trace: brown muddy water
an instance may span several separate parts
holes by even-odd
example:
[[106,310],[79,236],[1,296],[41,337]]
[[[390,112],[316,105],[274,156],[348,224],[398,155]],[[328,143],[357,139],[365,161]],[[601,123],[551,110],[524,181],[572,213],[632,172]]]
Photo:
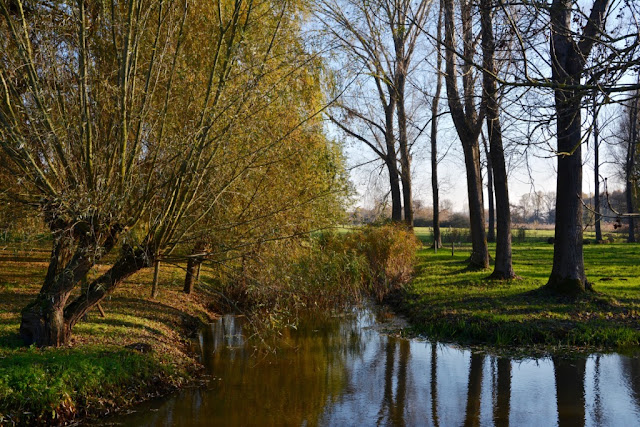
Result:
[[348,316],[302,319],[296,329],[287,330],[275,351],[258,351],[254,342],[245,337],[244,317],[224,316],[200,334],[197,346],[201,359],[211,376],[208,386],[184,390],[172,396],[137,407],[135,412],[102,420],[104,425],[143,426],[366,426],[382,425],[411,426],[511,425],[516,426],[640,426],[640,356],[630,357],[617,354],[594,354],[587,357],[568,358],[550,357],[513,360],[450,345],[390,336],[381,332],[380,323],[370,310],[361,309]]

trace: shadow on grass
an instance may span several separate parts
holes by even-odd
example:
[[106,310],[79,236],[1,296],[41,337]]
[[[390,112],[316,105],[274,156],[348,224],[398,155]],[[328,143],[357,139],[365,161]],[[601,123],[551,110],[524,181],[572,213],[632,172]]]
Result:
[[0,334],[0,348],[7,350],[13,350],[25,347],[25,346],[20,336],[17,332],[11,333]]

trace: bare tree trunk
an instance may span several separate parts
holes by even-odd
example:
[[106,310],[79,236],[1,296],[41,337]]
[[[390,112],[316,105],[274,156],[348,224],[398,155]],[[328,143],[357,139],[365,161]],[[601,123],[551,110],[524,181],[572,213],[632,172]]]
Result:
[[487,142],[484,136],[482,139],[486,157],[487,161],[487,183],[488,205],[488,229],[487,238],[488,242],[495,242],[495,219],[494,196],[494,191],[493,174],[491,157]]
[[86,292],[84,292],[69,304],[64,311],[64,316],[69,330],[94,306],[99,303],[127,278],[141,269],[150,267],[152,264],[152,254],[145,248],[125,248],[123,253],[110,269],[91,283]]
[[[491,13],[491,0],[481,0],[481,14],[483,61],[483,95],[486,108],[486,120],[490,149],[490,155],[488,156],[493,174],[489,173],[492,177],[495,190],[497,221],[497,235],[495,265],[491,277],[499,280],[510,279],[515,277],[512,265],[512,240],[510,210],[507,175],[504,152],[497,94],[496,71],[494,56],[495,46]],[[492,197],[491,191],[488,197]]]
[[412,192],[411,169],[411,159],[407,131],[407,120],[405,108],[405,90],[407,67],[405,56],[403,35],[397,36],[394,35],[394,41],[397,61],[396,69],[395,84],[397,108],[397,118],[400,155],[401,173],[404,210],[404,221],[408,227],[413,227],[413,213]]
[[42,287],[36,299],[22,310],[21,315],[20,335],[26,345],[49,346],[57,347],[66,344],[70,337],[70,328],[66,327],[64,316],[64,309],[73,288],[86,274],[89,270],[90,266],[85,257],[81,256],[82,250],[72,253],[74,243],[70,231],[66,231],[57,237],[54,241],[47,273]]
[[584,268],[583,249],[582,205],[581,201],[582,191],[582,166],[580,132],[581,119],[580,114],[580,100],[577,94],[567,94],[561,93],[556,95],[558,147],[559,154],[556,200],[556,216],[554,258],[552,272],[547,286],[552,290],[561,293],[579,293],[585,291],[587,282]]
[[[634,213],[635,207],[634,208],[633,193],[634,181],[633,174],[635,166],[636,146],[638,134],[637,130],[638,120],[638,96],[636,94],[629,112],[630,116],[630,140],[628,144],[627,161],[625,174],[626,188],[625,187],[627,210],[628,213]],[[632,243],[636,243],[635,234],[635,222],[634,218],[631,214],[628,219],[629,228],[627,242]]]
[[437,132],[439,105],[442,83],[442,57],[441,53],[442,29],[443,2],[439,1],[439,10],[436,45],[437,53],[437,63],[436,70],[437,74],[436,89],[432,103],[431,110],[431,133],[430,137],[431,149],[431,177],[433,204],[433,227],[434,241],[433,245],[436,250],[442,247],[441,233],[439,219],[439,195],[438,172],[438,161]]
[[198,241],[195,245],[192,251],[192,255],[188,258],[186,270],[185,281],[184,285],[183,292],[189,295],[191,295],[193,291],[196,280],[197,273],[199,266],[203,261],[201,257],[196,255],[202,254],[205,249],[206,245],[204,241]]
[[[486,237],[482,181],[480,166],[480,154],[478,140],[483,119],[476,112],[474,102],[474,80],[470,64],[465,62],[462,76],[464,96],[460,96],[457,86],[458,76],[454,51],[456,45],[455,41],[454,0],[444,0],[445,32],[445,56],[446,70],[445,79],[450,110],[453,121],[462,144],[465,160],[470,220],[470,228],[472,244],[472,253],[469,260],[469,267],[475,269],[483,269],[489,267],[489,260]],[[472,58],[473,54],[472,16],[470,3],[466,0],[461,2],[461,17],[463,30],[464,58]]]
[[586,59],[590,54],[594,42],[603,24],[604,13],[608,4],[608,0],[595,0],[589,18],[578,43],[574,39],[572,25],[572,0],[553,0],[550,10],[551,24],[551,45],[552,79],[557,85],[554,90],[555,94],[558,152],[555,241],[552,272],[546,287],[555,293],[574,294],[585,292],[589,287],[584,270],[583,249],[582,205],[581,104],[583,93],[575,87],[580,85]]
[[392,200],[392,216],[391,218],[393,222],[402,222],[402,207],[400,185],[400,180],[396,162],[392,159],[386,161],[387,168],[389,175],[391,196]]
[[465,160],[469,208],[470,220],[470,228],[472,244],[472,252],[469,259],[470,268],[475,269],[481,269],[488,268],[489,264],[489,260],[486,236],[482,184],[480,165],[480,153],[477,137],[475,141],[466,140],[463,144],[463,149]]
[[600,242],[602,239],[600,207],[599,171],[599,132],[598,119],[597,96],[594,91],[593,102],[593,114],[594,122],[593,126],[594,138],[594,197],[595,225],[596,241]]
[[158,285],[159,275],[160,263],[161,262],[157,261],[154,264],[154,272],[152,286],[151,297],[152,299],[156,299],[158,295]]
[[402,222],[402,206],[400,186],[400,179],[397,162],[397,153],[395,145],[395,140],[393,128],[393,119],[395,107],[395,95],[392,94],[389,106],[385,108],[385,118],[386,122],[385,135],[385,140],[387,148],[387,154],[386,163],[389,176],[392,201],[392,221],[397,222]]
[[411,158],[408,145],[406,124],[406,115],[404,105],[404,94],[400,94],[398,98],[398,108],[397,112],[398,118],[399,134],[401,161],[401,171],[404,213],[404,221],[408,227],[413,227],[413,213],[412,190],[411,167]]

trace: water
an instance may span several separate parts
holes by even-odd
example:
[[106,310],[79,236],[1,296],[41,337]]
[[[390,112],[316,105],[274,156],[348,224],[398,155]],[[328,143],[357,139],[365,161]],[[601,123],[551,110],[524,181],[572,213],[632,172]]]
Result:
[[324,426],[423,425],[446,426],[474,425],[551,426],[609,425],[630,427],[640,425],[640,358],[611,354],[595,354],[588,357],[568,359],[553,357],[519,360],[511,360],[443,344],[398,338],[381,333],[371,312],[364,310],[349,317],[311,318],[301,321],[299,327],[284,334],[276,352],[257,351],[243,334],[243,318],[225,316],[201,333],[198,345],[202,360],[213,378],[206,387],[185,390],[171,397],[145,404],[134,413],[106,420],[108,424],[142,426],[210,426],[214,425],[299,426],[319,425]]

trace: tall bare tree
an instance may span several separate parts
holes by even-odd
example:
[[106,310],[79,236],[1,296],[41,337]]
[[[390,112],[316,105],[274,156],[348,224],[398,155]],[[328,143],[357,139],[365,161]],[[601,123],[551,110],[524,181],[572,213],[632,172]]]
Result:
[[[550,147],[557,159],[556,223],[553,267],[546,288],[554,293],[575,294],[584,292],[590,287],[585,275],[583,256],[582,181],[582,110],[585,106],[583,99],[594,90],[602,94],[603,101],[607,103],[621,102],[618,94],[637,88],[638,84],[628,83],[625,76],[637,63],[640,41],[638,37],[638,18],[640,11],[635,3],[600,0],[585,2],[574,0],[554,0],[534,3],[510,2],[499,3],[506,12],[511,30],[516,36],[520,67],[511,79],[503,79],[502,83],[512,88],[521,88],[529,93],[522,93],[522,99],[530,98],[527,105],[523,105],[530,117],[537,111],[535,128],[545,128],[545,122],[551,125],[546,139],[557,139],[557,148]],[[544,103],[546,89],[553,92],[553,103]],[[513,12],[508,11],[508,7],[513,7]],[[593,54],[596,45],[598,54]]]
[[553,0],[550,10],[551,32],[550,45],[552,80],[554,84],[558,164],[555,240],[553,266],[547,287],[557,292],[564,293],[584,292],[588,285],[585,273],[582,247],[583,243],[582,218],[582,154],[581,113],[584,90],[580,85],[585,69],[586,62],[603,27],[605,14],[609,0],[594,0],[589,16],[581,33],[576,34],[572,27],[572,20],[574,11],[574,0]]
[[[377,95],[377,108],[366,102],[366,95],[358,96],[353,104],[347,101],[348,96],[344,96],[337,104],[342,110],[343,118],[331,117],[333,122],[350,137],[370,148],[386,165],[389,176],[392,201],[392,220],[400,221],[404,209],[404,221],[411,227],[413,223],[413,212],[411,166],[412,141],[408,132],[407,83],[411,73],[412,60],[431,1],[387,0],[368,1],[356,0],[325,0],[317,5],[317,18],[323,23],[324,29],[344,53],[346,60],[358,65],[358,71],[364,84],[374,89]],[[384,115],[377,116],[380,109]],[[349,121],[356,123],[349,125]]]
[[[456,40],[456,26],[453,0],[444,0],[444,10],[445,36],[444,40],[446,71],[445,78],[449,107],[453,121],[463,148],[466,170],[472,251],[469,261],[470,268],[486,269],[489,265],[489,259],[485,227],[485,216],[483,202],[483,192],[480,162],[480,152],[478,139],[483,124],[484,114],[478,110],[475,102],[476,94],[475,75],[473,66],[477,40],[473,35],[472,4],[469,0],[460,0],[460,21],[462,33],[462,46],[460,50]],[[462,81],[463,93],[458,92],[458,80]],[[458,60],[462,62],[460,66],[462,74],[458,72]]]
[[595,218],[594,218],[596,238],[597,241],[601,241],[602,237],[601,222],[602,222],[600,202],[601,197],[600,192],[600,130],[598,120],[598,115],[599,111],[597,94],[594,90],[592,112],[593,118],[593,139],[594,161],[594,212]]
[[432,102],[431,109],[430,143],[431,149],[431,178],[433,209],[433,224],[434,246],[436,250],[442,246],[440,226],[439,185],[438,178],[438,123],[439,107],[442,85],[442,55],[441,51],[442,37],[443,2],[440,0],[439,5],[436,39],[436,87]]
[[[494,25],[492,15],[494,7],[491,0],[481,0],[480,4],[482,37],[483,62],[483,100],[486,111],[486,123],[490,148],[489,177],[493,171],[493,181],[495,192],[497,220],[497,233],[495,267],[491,277],[499,279],[510,279],[515,277],[512,265],[511,242],[512,236],[507,172],[506,168],[500,118],[500,108],[498,100],[497,75],[498,71],[495,62],[495,42],[493,30]],[[489,191],[489,197],[494,196]]]
[[[629,243],[635,243],[635,221],[633,213],[635,212],[634,199],[634,194],[636,185],[635,172],[638,141],[638,133],[639,111],[638,107],[640,95],[640,91],[636,91],[631,101],[631,105],[627,108],[628,116],[628,139],[626,156],[625,171],[625,189],[627,213],[632,215],[628,215],[628,228],[629,226],[627,241]],[[639,74],[639,82],[640,80],[640,72]]]

